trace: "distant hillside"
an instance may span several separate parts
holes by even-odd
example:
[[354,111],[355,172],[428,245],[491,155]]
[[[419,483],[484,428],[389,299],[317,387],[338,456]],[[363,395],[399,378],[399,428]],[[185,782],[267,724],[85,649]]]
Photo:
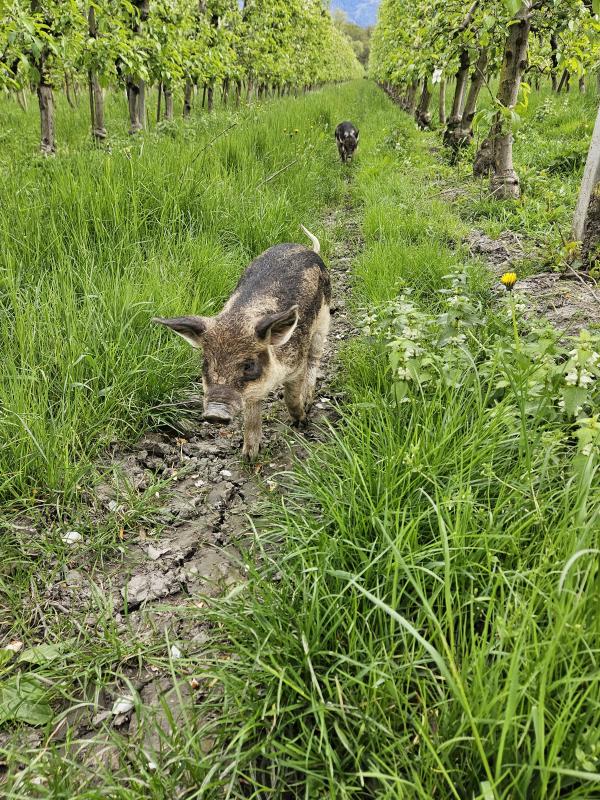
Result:
[[332,0],[331,5],[332,9],[338,8],[344,11],[347,15],[349,20],[364,27],[374,25],[377,18],[377,11],[380,4],[380,0]]

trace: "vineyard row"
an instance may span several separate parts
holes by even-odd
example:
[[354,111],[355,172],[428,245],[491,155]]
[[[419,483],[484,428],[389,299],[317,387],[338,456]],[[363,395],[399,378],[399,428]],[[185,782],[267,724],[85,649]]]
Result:
[[321,0],[168,0],[10,0],[0,20],[0,89],[15,93],[22,104],[28,89],[36,91],[40,108],[42,153],[55,153],[54,90],[62,85],[70,101],[73,86],[85,81],[89,89],[92,136],[99,142],[107,136],[104,111],[104,90],[112,85],[126,89],[131,134],[141,131],[146,125],[146,94],[149,86],[156,86],[164,101],[162,113],[167,120],[173,117],[173,96],[177,91],[183,95],[183,114],[190,115],[195,86],[203,88],[210,111],[217,86],[226,102],[231,94],[237,102],[270,93],[284,94],[362,75],[362,70],[349,39],[335,25]]

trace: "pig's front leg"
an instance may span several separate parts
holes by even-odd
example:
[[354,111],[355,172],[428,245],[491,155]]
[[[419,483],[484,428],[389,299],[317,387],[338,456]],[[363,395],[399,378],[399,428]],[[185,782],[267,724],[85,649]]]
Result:
[[242,456],[249,461],[254,461],[257,457],[259,452],[262,433],[262,401],[246,401],[244,409],[244,442]]
[[302,426],[306,424],[306,413],[304,392],[306,377],[306,365],[303,372],[284,385],[284,399],[287,407],[292,419],[294,426]]

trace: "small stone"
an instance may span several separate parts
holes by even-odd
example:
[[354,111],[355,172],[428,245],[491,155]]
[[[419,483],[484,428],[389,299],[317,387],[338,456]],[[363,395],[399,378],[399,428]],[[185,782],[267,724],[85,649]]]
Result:
[[134,708],[134,702],[132,696],[121,696],[116,699],[113,705],[112,709],[112,713],[114,716],[126,714]]
[[157,560],[170,551],[171,547],[161,548],[157,548],[152,545],[148,545],[148,556],[151,560],[155,561]]
[[232,473],[231,471],[226,469],[222,469],[220,472],[221,475],[225,477],[232,477]]
[[170,649],[170,655],[173,660],[178,659],[182,657],[182,653],[180,649],[175,645],[172,645]]
[[176,574],[171,571],[166,573],[158,572],[136,575],[132,577],[128,585],[121,590],[121,595],[126,598],[129,605],[138,605],[145,602],[165,597],[178,591],[180,587],[180,584]]
[[112,712],[108,710],[102,710],[93,717],[91,722],[94,727],[96,727],[103,723],[104,721],[112,716]]
[[65,575],[65,583],[70,586],[77,585],[83,582],[83,577],[81,573],[77,570],[68,570]]
[[61,538],[63,543],[72,545],[82,541],[83,537],[79,532],[75,531],[69,531],[64,534]]
[[223,482],[213,487],[209,493],[207,499],[207,503],[210,505],[220,505],[226,502],[230,492],[233,487],[231,483]]

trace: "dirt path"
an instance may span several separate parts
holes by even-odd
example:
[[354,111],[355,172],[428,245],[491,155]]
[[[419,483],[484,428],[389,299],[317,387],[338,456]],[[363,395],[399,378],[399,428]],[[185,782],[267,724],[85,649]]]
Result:
[[[340,343],[356,333],[345,303],[351,290],[351,263],[361,244],[359,223],[350,207],[330,212],[323,221],[326,229],[337,238],[328,261],[333,287],[332,323],[309,427],[303,436],[291,430],[281,394],[265,403],[263,451],[258,465],[249,469],[240,460],[242,437],[240,424],[224,430],[199,421],[196,433],[185,438],[158,432],[146,435],[133,448],[115,453],[107,467],[118,479],[100,486],[95,497],[102,514],[125,514],[131,498],[161,480],[169,481],[158,516],[161,526],[140,530],[135,541],[124,541],[121,559],[92,567],[74,554],[61,582],[54,583],[36,603],[73,618],[88,642],[104,635],[107,613],[123,644],[135,641],[143,655],[135,666],[121,666],[116,681],[91,690],[91,704],[65,716],[52,735],[52,741],[77,740],[78,757],[95,770],[95,764],[116,769],[120,753],[110,737],[115,731],[127,738],[137,735],[149,757],[160,748],[161,734],[179,719],[194,687],[187,680],[174,687],[169,670],[145,664],[143,654],[170,642],[172,658],[189,657],[202,663],[203,646],[211,638],[210,627],[201,614],[207,599],[245,581],[244,559],[251,553],[269,491],[280,491],[280,477],[312,442],[328,435],[324,421],[336,419],[335,405],[343,398],[335,387]],[[33,751],[43,742],[38,728],[22,739]],[[143,711],[139,719],[132,702],[137,692]],[[196,613],[184,613],[192,604]]]
[[[328,264],[332,280],[332,323],[308,430],[303,436],[294,434],[280,393],[265,403],[263,448],[258,466],[246,467],[240,460],[242,432],[240,423],[226,429],[199,422],[197,432],[187,439],[156,433],[146,435],[131,450],[114,455],[112,467],[125,476],[130,487],[139,491],[158,479],[171,480],[158,519],[164,526],[158,535],[144,538],[128,548],[123,561],[100,576],[102,591],[112,596],[116,613],[122,613],[127,606],[129,622],[135,624],[139,617],[157,614],[152,603],[167,598],[172,605],[198,595],[210,595],[243,580],[242,553],[250,551],[254,533],[251,520],[260,520],[265,494],[278,488],[278,475],[289,468],[294,458],[302,456],[308,443],[326,434],[322,421],[335,419],[335,405],[342,398],[332,387],[338,369],[337,354],[340,343],[355,332],[347,313],[345,300],[351,288],[351,258],[360,244],[357,224],[350,218],[345,225],[348,238],[337,242]],[[104,505],[113,509],[122,502],[106,485],[102,491]],[[330,213],[324,221],[326,228],[332,230],[345,210]],[[82,596],[82,585],[71,588],[69,605]]]

